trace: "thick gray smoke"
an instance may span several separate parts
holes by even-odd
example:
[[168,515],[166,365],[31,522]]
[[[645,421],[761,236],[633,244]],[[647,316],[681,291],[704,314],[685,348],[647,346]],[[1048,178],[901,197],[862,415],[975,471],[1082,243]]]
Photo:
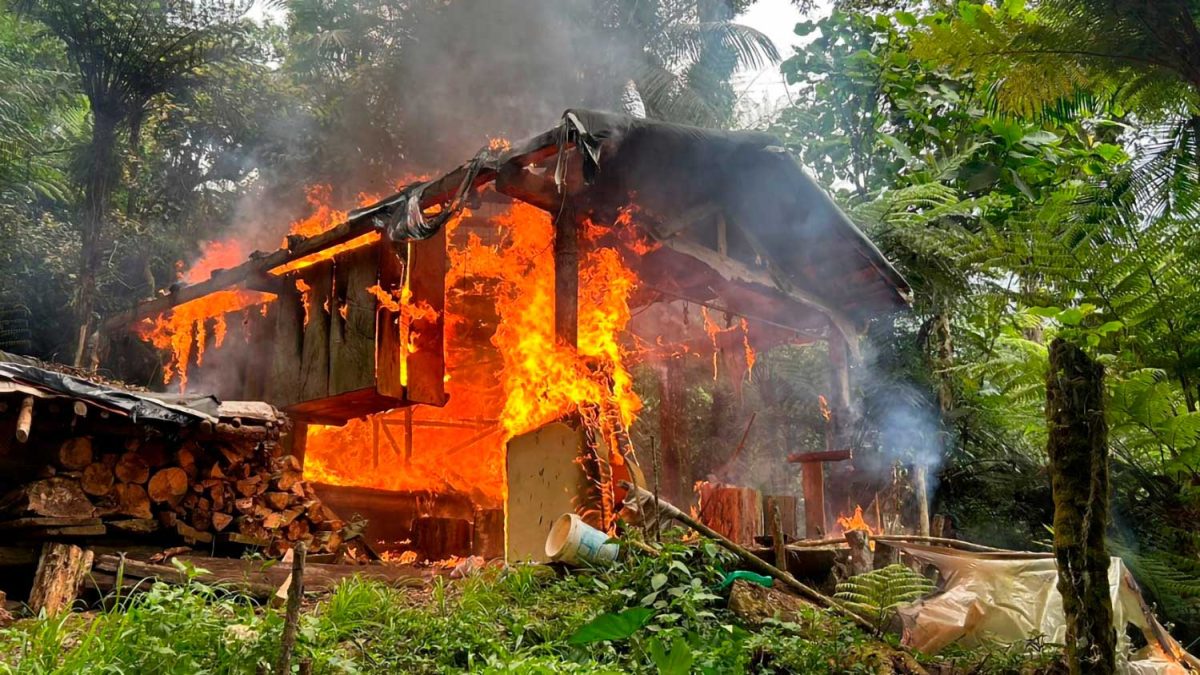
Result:
[[611,3],[584,0],[456,0],[447,4],[439,3],[421,13],[413,27],[412,44],[395,76],[404,89],[404,124],[408,157],[417,167],[446,168],[444,163],[462,161],[494,135],[516,140],[542,131],[554,124],[564,109],[571,107],[614,108],[619,102],[622,88],[637,70],[643,46],[629,40],[630,31],[620,31],[607,13]]

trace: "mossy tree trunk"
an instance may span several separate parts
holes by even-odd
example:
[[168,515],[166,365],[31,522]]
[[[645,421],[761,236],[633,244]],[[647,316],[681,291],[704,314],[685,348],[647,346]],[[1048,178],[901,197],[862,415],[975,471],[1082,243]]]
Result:
[[1115,634],[1108,579],[1109,558],[1105,546],[1105,532],[1108,522],[1108,452],[1103,400],[1103,369],[1075,345],[1057,338],[1050,346],[1046,410],[1048,429],[1048,446],[1054,504],[1054,547],[1059,575],[1058,584],[1067,623],[1066,654],[1071,675],[1086,673],[1103,675],[1115,672]]

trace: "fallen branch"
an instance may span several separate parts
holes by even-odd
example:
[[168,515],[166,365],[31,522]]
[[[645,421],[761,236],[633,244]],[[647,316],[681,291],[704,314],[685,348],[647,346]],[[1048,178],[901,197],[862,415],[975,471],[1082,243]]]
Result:
[[[997,548],[954,539],[916,535],[871,535],[873,540],[881,542],[938,545],[970,552],[1011,554],[1018,553],[1027,553]],[[845,538],[827,538],[823,539],[801,540],[788,545],[792,548],[811,548],[835,546],[846,546]]]

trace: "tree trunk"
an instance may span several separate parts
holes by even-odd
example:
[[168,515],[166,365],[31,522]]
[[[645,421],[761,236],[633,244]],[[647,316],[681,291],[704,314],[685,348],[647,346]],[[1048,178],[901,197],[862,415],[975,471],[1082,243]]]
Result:
[[90,335],[94,326],[99,272],[102,256],[104,225],[109,213],[112,197],[119,174],[116,146],[119,117],[105,110],[103,102],[92,101],[93,127],[85,179],[82,217],[80,274],[76,302],[79,331],[74,364],[82,368],[89,360],[88,348]]
[[1050,345],[1046,409],[1049,453],[1054,505],[1054,545],[1059,575],[1058,584],[1067,623],[1065,651],[1071,675],[1086,673],[1102,675],[1115,672],[1115,648],[1116,642],[1108,579],[1109,557],[1105,547],[1105,532],[1108,521],[1108,453],[1103,401],[1103,369],[1076,346],[1058,338]]

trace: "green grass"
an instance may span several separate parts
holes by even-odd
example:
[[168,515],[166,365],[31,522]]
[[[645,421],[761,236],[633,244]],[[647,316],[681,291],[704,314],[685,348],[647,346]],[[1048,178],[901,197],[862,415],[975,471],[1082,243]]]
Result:
[[[462,581],[439,580],[424,590],[398,589],[358,578],[346,581],[303,613],[296,659],[312,659],[315,673],[745,673],[889,673],[887,646],[836,616],[813,609],[792,624],[775,623],[755,633],[743,629],[725,606],[726,599],[712,591],[732,562],[711,543],[697,547],[671,546],[657,559],[642,557],[609,570],[556,575],[546,567],[496,568]],[[196,583],[174,587],[158,584],[143,593],[115,600],[110,610],[22,621],[0,632],[0,673],[254,673],[260,664],[273,664],[282,627],[281,611],[262,607],[242,597]],[[619,638],[599,639],[580,628],[595,618],[625,611],[640,618]],[[986,664],[976,672],[1012,672],[991,667],[976,654],[965,653],[937,660],[941,664]],[[991,663],[1011,665],[1012,660],[991,659]]]

